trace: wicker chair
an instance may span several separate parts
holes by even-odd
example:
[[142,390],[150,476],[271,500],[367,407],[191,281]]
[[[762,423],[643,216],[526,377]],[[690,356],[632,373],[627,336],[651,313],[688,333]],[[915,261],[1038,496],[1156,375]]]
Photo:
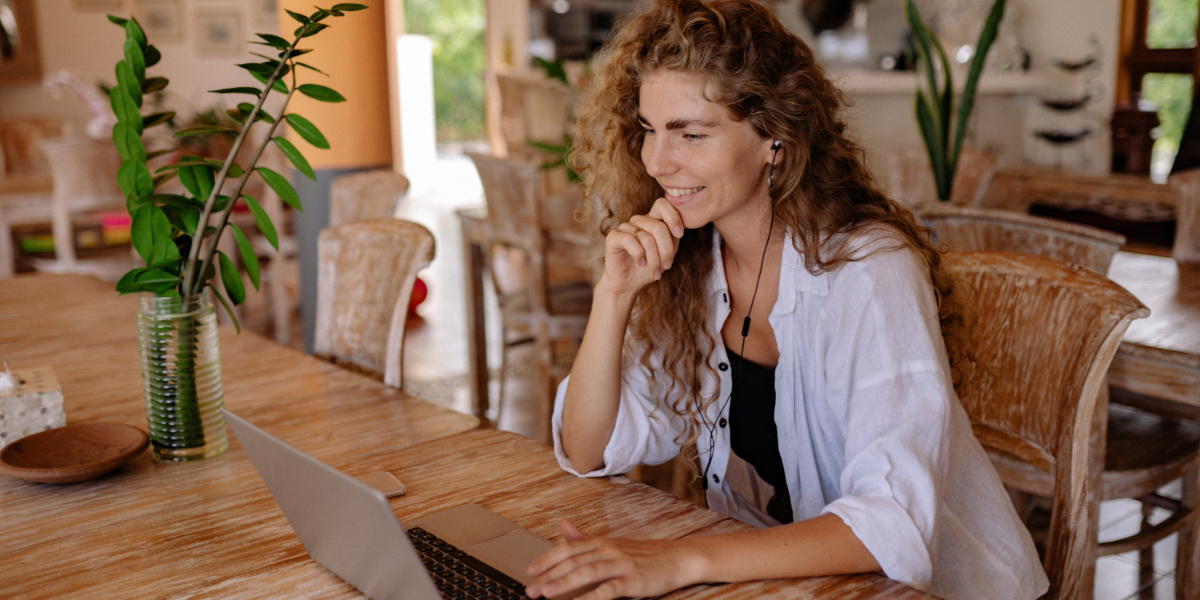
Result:
[[[937,201],[937,191],[928,156],[924,148],[907,148],[888,155],[887,165],[892,197],[898,201],[910,207]],[[963,147],[961,152],[949,203],[957,205],[980,205],[997,167],[998,158],[989,152]]]
[[395,219],[358,222],[322,229],[319,238],[318,302],[314,346],[314,355],[341,365],[370,374],[397,388],[403,385],[402,359],[405,328],[409,302],[417,272],[429,264],[435,253],[435,242],[432,234],[424,226],[404,220]]

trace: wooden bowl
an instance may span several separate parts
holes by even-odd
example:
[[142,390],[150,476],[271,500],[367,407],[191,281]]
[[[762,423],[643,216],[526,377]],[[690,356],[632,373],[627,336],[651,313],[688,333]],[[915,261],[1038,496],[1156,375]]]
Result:
[[48,430],[22,438],[5,447],[0,454],[0,473],[35,482],[60,484],[84,481],[108,474],[142,453],[149,446],[149,437],[144,431],[128,425],[104,423],[74,425]]

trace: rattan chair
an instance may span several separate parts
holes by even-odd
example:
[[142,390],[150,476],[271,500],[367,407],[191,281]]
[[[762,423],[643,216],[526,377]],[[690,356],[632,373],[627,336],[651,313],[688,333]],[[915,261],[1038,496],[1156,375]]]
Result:
[[435,240],[426,227],[404,220],[394,219],[358,222],[322,229],[319,238],[318,300],[314,348],[315,355],[340,365],[370,374],[397,388],[403,385],[402,358],[408,306],[417,272],[429,264],[435,253]]

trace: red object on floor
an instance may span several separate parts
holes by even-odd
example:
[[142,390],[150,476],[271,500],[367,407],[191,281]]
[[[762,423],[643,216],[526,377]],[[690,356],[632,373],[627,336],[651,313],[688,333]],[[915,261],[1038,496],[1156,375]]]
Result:
[[421,278],[416,278],[408,309],[408,315],[413,316],[417,315],[416,308],[428,297],[428,288],[426,283]]

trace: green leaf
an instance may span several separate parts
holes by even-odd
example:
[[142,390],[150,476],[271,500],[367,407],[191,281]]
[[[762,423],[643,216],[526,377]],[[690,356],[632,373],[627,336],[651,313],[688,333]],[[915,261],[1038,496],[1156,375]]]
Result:
[[275,250],[279,251],[278,238],[276,230],[269,216],[257,200],[252,197],[247,195],[243,195],[245,202],[249,208],[259,231],[268,241]]
[[267,64],[259,63],[244,63],[235,65],[250,72],[260,74],[268,77],[274,73],[276,67]]
[[285,138],[276,136],[274,139],[275,143],[289,160],[299,171],[312,180],[316,180],[315,173],[301,152],[289,141]]
[[214,182],[213,168],[205,163],[178,167],[180,180],[186,189],[198,200],[202,202],[206,201],[212,190]]
[[135,199],[127,204],[131,211],[138,209],[142,206],[149,204],[153,204],[198,209],[203,208],[203,202],[197,199],[175,194],[154,194]]
[[131,241],[135,250],[142,259],[148,264],[152,261],[155,241],[154,234],[154,223],[155,211],[161,214],[161,209],[151,204],[146,204],[136,209],[132,214]]
[[142,120],[143,124],[143,129],[169,122],[175,117],[176,113],[172,111],[155,113],[150,115],[144,116]]
[[115,67],[115,71],[117,79],[117,88],[126,91],[136,107],[140,108],[143,103],[141,88],[132,69],[127,61],[119,61]]
[[[272,89],[280,93],[285,94],[289,91],[285,83],[280,79],[276,79],[272,85]],[[256,79],[264,84],[267,83],[269,75],[264,75],[250,70],[250,74]]]
[[331,88],[315,84],[302,84],[296,89],[303,94],[318,101],[335,103],[346,101],[345,97]]
[[288,51],[284,51],[280,52],[280,59],[295,58],[314,51],[311,49],[303,49],[297,48]]
[[261,90],[251,87],[234,87],[232,88],[226,88],[215,90],[210,90],[211,93],[230,94],[249,94],[257,96],[261,95]]
[[[147,47],[147,40],[143,30],[135,19],[129,19],[124,25],[127,39],[132,39],[139,51]],[[145,78],[140,76],[139,80]]]
[[329,75],[317,68],[307,64],[298,62],[294,64],[298,65],[297,66],[306,68],[315,72],[319,73],[328,77]]
[[176,177],[177,173],[175,172],[171,172],[169,173],[156,175],[152,177],[152,183],[153,189],[158,189],[162,185],[167,182]]
[[239,226],[234,223],[228,223],[233,231],[247,274],[256,290],[260,290],[260,268],[257,256],[249,240]]
[[[230,197],[223,195],[219,195],[214,203],[213,210],[215,212],[220,212],[224,210],[228,205],[230,201]],[[208,235],[206,232],[206,236]]]
[[289,15],[295,20],[302,24],[307,24],[311,22],[310,18],[304,15],[285,9],[285,12]]
[[154,45],[148,45],[144,50],[144,63],[147,68],[155,65],[159,63],[161,59],[161,53]]
[[179,148],[169,148],[165,149],[147,152],[146,155],[147,160],[149,160],[176,152]]
[[135,276],[135,284],[144,290],[159,293],[166,292],[180,283],[180,278],[168,272],[161,268],[148,268]]
[[196,135],[204,135],[217,133],[230,134],[237,134],[238,130],[227,127],[214,125],[203,125],[184,129],[178,131],[173,134],[173,138],[178,138]]
[[979,40],[976,46],[976,51],[969,70],[960,102],[957,118],[954,143],[951,156],[950,177],[954,176],[964,137],[966,132],[968,120],[974,104],[978,82],[985,65],[987,55],[997,36],[999,27],[1006,8],[1006,0],[996,0],[981,32]]
[[[179,262],[181,258],[178,248],[170,235],[156,237],[154,244],[154,254],[152,262],[148,261],[149,266],[155,267],[166,268],[173,263]],[[169,232],[171,226],[170,219],[165,212],[160,209]]]
[[309,143],[314,146],[321,149],[329,149],[330,145],[318,128],[305,118],[297,114],[288,114],[284,117],[293,130]]
[[941,144],[942,137],[935,119],[927,97],[923,92],[918,91],[916,105],[917,121],[929,155],[933,174],[938,193],[939,199],[944,201],[949,199],[948,191],[943,189],[949,186],[944,186],[945,172],[945,155],[944,148]]
[[118,171],[118,184],[126,198],[134,198],[152,194],[154,185],[153,179],[145,163],[139,160],[125,160]]
[[569,86],[570,85],[563,64],[558,61],[549,61],[539,57],[535,57],[536,62],[546,75],[551,79],[556,79]]
[[106,15],[106,18],[111,22],[123,28],[128,20],[128,19],[123,18],[112,15]]
[[[264,110],[260,109],[255,121],[261,120],[272,124],[276,121]],[[254,109],[254,105],[247,103],[239,103],[237,108],[247,115]]]
[[246,291],[239,272],[236,266],[231,259],[222,252],[218,251],[220,277],[229,298],[235,306],[244,302],[246,295]]
[[294,35],[303,38],[310,37],[318,33],[329,26],[323,23],[313,23],[306,25],[302,25],[295,30]]
[[290,206],[299,211],[303,210],[300,200],[296,192],[286,178],[268,168],[260,166],[256,168],[263,179],[279,196],[281,200]]
[[265,45],[268,45],[283,50],[290,48],[291,44],[286,40],[278,35],[259,33],[255,34],[264,41]]
[[342,12],[350,12],[363,10],[369,7],[365,5],[352,3],[342,3],[334,5],[330,10]]
[[233,322],[236,331],[240,334],[240,324],[235,313],[227,300],[223,296],[217,288],[210,283],[209,285],[213,290],[214,294],[224,307]]
[[121,277],[116,286],[116,291],[122,295],[142,291],[134,286],[134,282],[138,274],[146,270],[145,267],[139,267],[131,270]]
[[123,122],[134,128],[135,132],[140,136],[142,132],[142,119],[137,106],[124,88],[118,85],[111,90],[110,97],[110,103],[114,113],[119,122]]
[[[133,74],[140,87],[140,82],[145,79],[145,70],[146,68],[144,54],[142,47],[144,44],[144,37],[141,45],[133,37],[127,37],[124,46],[124,56],[133,72]],[[131,21],[126,24],[127,36],[130,28],[136,28],[140,31],[135,22]]]
[[143,143],[141,139],[135,132],[131,126],[123,122],[119,122],[113,126],[112,135],[114,142],[120,155],[124,161],[146,161],[147,157]]
[[330,16],[331,16],[331,12],[327,10],[323,9],[319,9],[311,15],[310,14],[310,19],[315,22],[318,22]]
[[199,223],[200,209],[192,206],[166,205],[161,207],[170,221],[173,227],[189,235],[194,234],[198,227]]
[[153,93],[164,89],[169,85],[169,80],[164,77],[151,77],[142,82],[140,90],[144,94]]

